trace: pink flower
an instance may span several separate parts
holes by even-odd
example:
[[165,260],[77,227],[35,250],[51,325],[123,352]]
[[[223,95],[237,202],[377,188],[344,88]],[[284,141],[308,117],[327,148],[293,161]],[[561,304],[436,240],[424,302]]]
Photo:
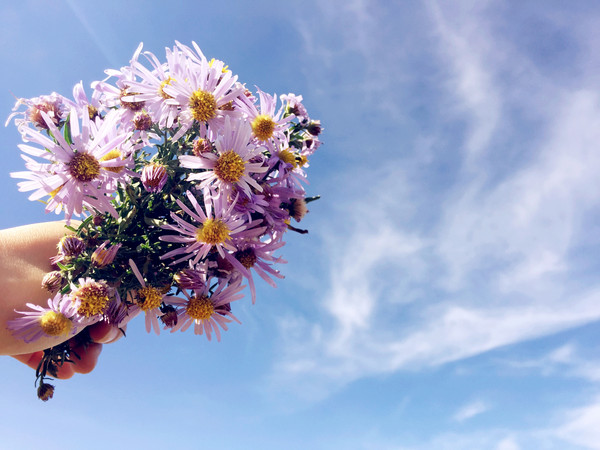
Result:
[[24,155],[28,171],[11,173],[12,177],[28,180],[18,183],[19,191],[34,191],[28,199],[35,200],[48,196],[46,211],[64,211],[68,223],[73,215],[81,215],[84,209],[111,213],[114,217],[118,216],[114,207],[111,203],[111,196],[119,183],[127,183],[131,173],[128,169],[134,165],[128,134],[120,133],[117,126],[118,116],[109,113],[99,127],[92,123],[88,115],[77,116],[77,111],[73,106],[69,119],[72,143],[68,142],[46,114],[41,113],[56,141],[39,132],[28,128],[23,131],[27,140],[39,145],[42,149],[23,144],[18,147],[24,152],[47,162],[40,163]]
[[171,98],[164,100],[167,104],[181,109],[179,120],[181,127],[177,133],[173,136],[173,140],[178,140],[196,123],[206,123],[211,127],[221,128],[224,118],[233,112],[228,111],[228,105],[243,94],[243,88],[236,84],[237,76],[233,76],[231,71],[224,69],[224,63],[220,61],[208,61],[194,41],[193,44],[196,53],[188,47],[176,42],[178,48],[186,58],[182,61],[181,74],[170,83],[164,85],[162,91]]
[[163,289],[147,285],[141,273],[133,260],[129,259],[129,264],[134,274],[141,286],[134,294],[129,293],[136,305],[130,308],[131,314],[134,316],[142,310],[145,314],[145,326],[148,333],[153,329],[157,335],[161,334],[158,319],[163,313],[160,308],[163,302],[167,303],[174,298],[165,294]]
[[76,334],[82,326],[75,307],[68,296],[57,293],[54,297],[48,300],[48,308],[29,303],[25,304],[33,311],[15,311],[23,316],[7,322],[7,328],[12,331],[14,336],[22,339],[28,343],[36,340],[43,336],[57,337],[61,336],[64,337]]
[[224,259],[228,251],[233,252],[237,250],[231,243],[233,237],[256,233],[254,230],[244,232],[247,226],[242,219],[232,214],[235,201],[226,208],[223,197],[214,198],[208,195],[204,196],[205,213],[192,193],[187,190],[186,194],[193,208],[191,209],[178,199],[176,201],[179,206],[197,225],[187,221],[172,212],[171,217],[178,225],[167,224],[162,227],[165,229],[175,231],[179,233],[178,235],[163,235],[159,239],[163,241],[183,244],[185,245],[163,254],[160,259],[167,259],[181,254],[185,255],[171,264],[175,264],[193,258],[192,263],[196,264],[207,256],[214,247]]
[[294,119],[295,115],[290,115],[282,118],[283,110],[283,105],[275,112],[277,101],[276,97],[265,93],[259,89],[258,90],[260,101],[260,110],[253,104],[244,99],[238,102],[237,104],[241,112],[245,114],[250,122],[253,134],[256,139],[261,142],[268,142],[272,143],[281,141],[288,142],[284,132],[290,127],[290,121]]
[[219,342],[221,337],[219,327],[227,331],[227,324],[233,320],[239,323],[241,323],[230,311],[229,304],[233,301],[243,298],[243,294],[237,294],[246,286],[241,286],[239,281],[228,284],[226,280],[221,280],[212,295],[209,291],[209,283],[203,289],[197,289],[192,291],[191,296],[186,290],[182,291],[187,299],[176,298],[171,301],[173,305],[181,307],[178,311],[178,317],[177,324],[172,328],[171,333],[178,330],[185,331],[193,324],[195,334],[200,335],[205,334],[210,342],[213,331]]
[[252,195],[251,186],[259,191],[263,190],[250,174],[252,173],[259,174],[267,172],[268,167],[261,162],[261,148],[251,143],[251,137],[252,131],[250,125],[245,121],[232,121],[226,116],[223,133],[218,136],[214,144],[218,154],[210,152],[204,152],[200,156],[184,155],[179,157],[180,166],[193,169],[206,169],[205,171],[193,172],[187,176],[190,181],[197,180],[201,181],[199,188],[204,189],[211,186],[220,191],[230,192],[233,187],[240,187],[248,196]]

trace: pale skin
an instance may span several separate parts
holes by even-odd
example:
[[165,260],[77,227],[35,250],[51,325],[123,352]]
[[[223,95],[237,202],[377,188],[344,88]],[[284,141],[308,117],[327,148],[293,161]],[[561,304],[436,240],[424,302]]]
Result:
[[[34,224],[0,230],[0,284],[2,288],[0,295],[0,355],[9,355],[34,369],[37,367],[45,349],[56,345],[67,340],[63,337],[43,337],[31,343],[26,343],[20,339],[15,339],[6,327],[7,321],[19,317],[15,310],[27,311],[26,302],[47,307],[50,294],[41,287],[41,282],[45,274],[52,270],[48,259],[56,254],[58,241],[68,232],[63,221]],[[92,342],[85,348],[80,346],[73,349],[82,359],[73,358],[75,364],[65,364],[58,370],[58,378],[64,379],[72,377],[76,373],[89,373],[95,368],[103,344],[111,343],[119,339],[124,334],[117,328],[101,322],[88,328]]]

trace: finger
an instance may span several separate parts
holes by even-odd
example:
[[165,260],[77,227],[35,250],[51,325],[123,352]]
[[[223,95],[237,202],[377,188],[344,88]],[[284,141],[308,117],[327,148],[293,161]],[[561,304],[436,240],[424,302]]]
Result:
[[114,327],[106,322],[102,321],[88,327],[87,329],[90,337],[93,342],[97,342],[102,343],[106,339],[107,335],[111,334]]
[[[31,368],[37,370],[44,353],[43,351],[39,351],[28,354],[18,355],[13,355],[13,359],[14,358],[30,367]],[[73,363],[65,363],[57,368],[56,378],[65,379],[71,378],[75,372]],[[48,373],[49,376],[53,374]]]
[[19,355],[12,355],[13,358],[36,370],[43,355],[44,351],[38,351],[36,352]]
[[72,377],[74,375],[75,371],[75,365],[74,363],[64,362],[61,367],[60,365],[57,370],[56,377],[54,378],[61,379],[68,379]]
[[94,342],[105,344],[112,343],[123,337],[126,326],[121,329],[105,322],[99,322],[89,327],[89,331],[90,337]]
[[85,346],[79,346],[74,348],[73,351],[79,355],[81,359],[73,358],[74,364],[72,365],[75,373],[85,374],[91,372],[95,367],[98,361],[98,358],[102,350],[102,344],[96,343],[90,343]]
[[127,328],[127,325],[123,325],[125,326],[119,328],[115,327],[113,329],[112,337],[111,339],[107,339],[104,343],[108,344],[116,342],[124,336]]

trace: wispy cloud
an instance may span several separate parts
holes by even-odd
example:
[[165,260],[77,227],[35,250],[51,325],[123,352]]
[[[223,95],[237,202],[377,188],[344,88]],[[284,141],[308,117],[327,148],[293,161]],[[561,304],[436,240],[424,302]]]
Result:
[[469,135],[464,144],[467,155],[466,161],[470,166],[477,160],[477,156],[489,145],[501,121],[503,105],[500,92],[494,79],[496,74],[489,70],[490,60],[498,50],[499,42],[491,38],[486,27],[487,17],[484,13],[487,2],[464,2],[469,6],[456,9],[454,5],[446,4],[447,11],[436,1],[426,2],[440,43],[439,49],[440,57],[445,60],[449,74],[446,83],[447,89],[453,93],[455,102],[470,118]]
[[572,410],[566,413],[565,423],[557,429],[556,434],[560,438],[572,443],[591,449],[600,449],[600,428],[598,425],[600,422],[600,398],[594,402],[583,407]]
[[452,417],[454,421],[461,422],[470,419],[487,411],[490,409],[490,406],[485,402],[481,400],[476,400],[478,401],[471,402],[465,405],[458,410],[456,412]]
[[589,381],[593,383],[600,382],[600,362],[594,358],[582,354],[582,350],[576,345],[572,343],[561,345],[561,346],[538,358],[505,360],[500,360],[499,364],[521,371],[536,371],[545,376],[555,376],[579,378]]
[[[424,161],[420,155],[403,159],[392,154],[378,165],[375,159],[360,170],[360,179],[370,181],[355,188],[356,174],[352,171],[337,178],[349,201],[338,203],[337,222],[345,224],[331,234],[332,223],[324,223],[320,231],[329,259],[329,288],[319,287],[322,319],[313,324],[297,316],[282,324],[283,348],[278,374],[300,380],[319,396],[359,377],[434,366],[474,356],[493,349],[550,334],[600,319],[600,285],[593,282],[578,284],[575,279],[584,271],[570,255],[590,237],[580,230],[598,213],[600,154],[594,150],[600,140],[600,100],[596,94],[587,90],[557,88],[547,75],[533,70],[522,76],[523,82],[507,85],[499,82],[507,60],[523,61],[518,70],[526,70],[528,56],[516,46],[504,45],[486,5],[467,11],[444,10],[434,3],[418,28],[436,30],[439,46],[437,73],[449,73],[442,99],[434,99],[435,107],[460,100],[463,108],[442,109],[447,121],[466,122],[468,132],[461,141],[465,150],[452,153],[460,163],[447,184],[435,187],[416,175],[432,173],[430,166],[445,160],[445,154],[434,154],[433,161]],[[537,119],[538,127],[533,130],[516,123],[510,112],[521,108]],[[389,51],[364,38],[362,52],[372,58]],[[455,128],[435,130],[432,139],[436,144],[452,137]],[[329,15],[316,27],[342,33]],[[490,56],[490,48],[504,48],[502,60]],[[524,102],[519,94],[533,85],[538,86]],[[353,10],[345,7],[342,17],[349,18]],[[545,111],[552,93],[552,114]],[[512,154],[511,165],[500,157]],[[350,89],[340,80],[340,89]],[[317,40],[307,36],[306,43]]]

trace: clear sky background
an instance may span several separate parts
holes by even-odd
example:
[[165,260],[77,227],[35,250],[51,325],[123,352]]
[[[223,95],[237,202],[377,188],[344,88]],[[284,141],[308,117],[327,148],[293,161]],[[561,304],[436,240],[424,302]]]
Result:
[[[600,449],[600,256],[600,3],[591,0],[471,1],[305,0],[301,2],[273,1],[42,1],[24,0],[0,5],[0,109],[7,118],[16,97],[31,97],[55,91],[70,97],[74,83],[103,79],[105,69],[126,66],[139,42],[163,59],[165,46],[196,41],[207,56],[224,60],[241,81],[273,94],[301,93],[312,117],[322,119],[324,144],[311,160],[309,194],[322,194],[301,226],[311,229],[309,236],[290,234],[281,254],[289,261],[277,289],[259,283],[257,304],[240,300],[235,311],[244,325],[232,326],[219,344],[188,333],[147,335],[142,320],[131,322],[127,338],[105,348],[95,372],[58,383],[55,398],[44,404],[35,397],[32,371],[7,357],[0,357],[0,447],[8,449],[201,448],[246,449]],[[15,127],[0,128],[2,146],[0,224],[2,228],[55,219],[21,193],[8,173],[23,170]]]

